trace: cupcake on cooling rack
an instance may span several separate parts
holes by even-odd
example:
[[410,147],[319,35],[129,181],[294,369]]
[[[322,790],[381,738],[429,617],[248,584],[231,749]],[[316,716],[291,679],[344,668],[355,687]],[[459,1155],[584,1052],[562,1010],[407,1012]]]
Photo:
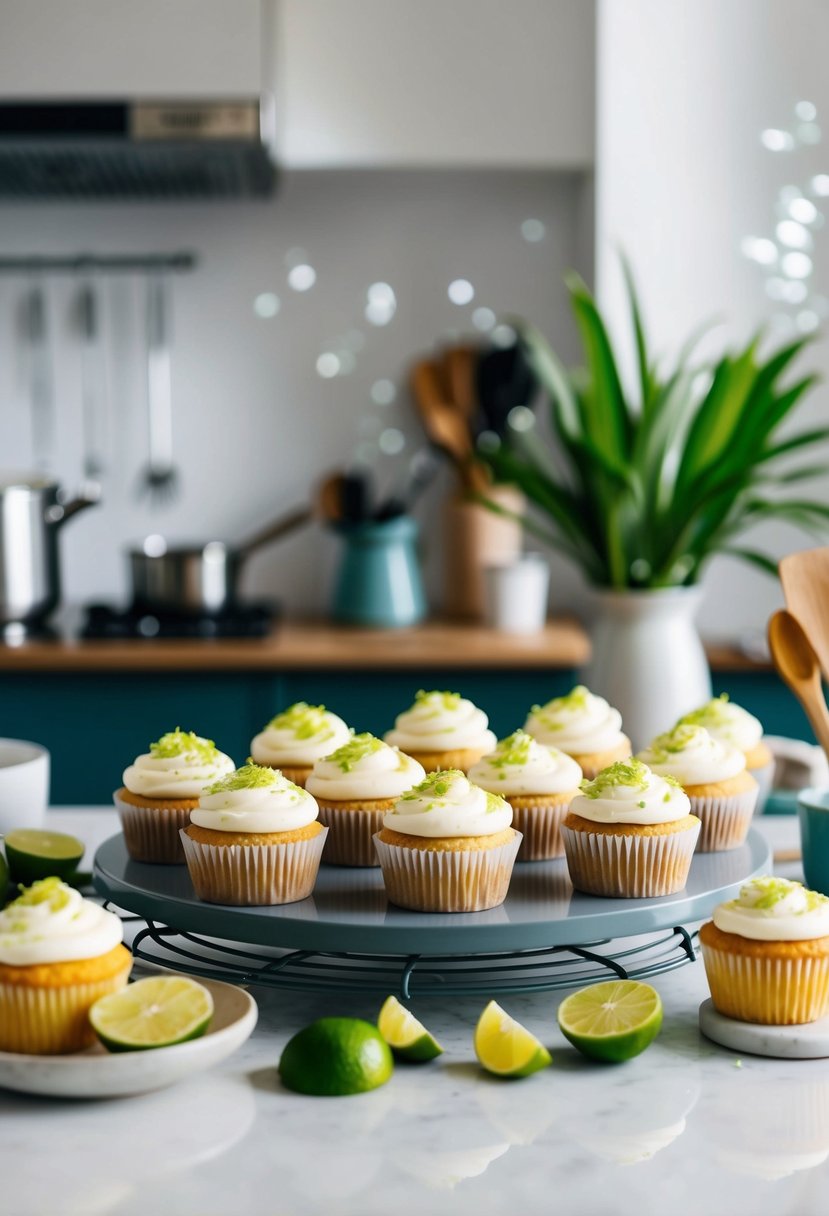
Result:
[[496,749],[479,760],[469,771],[469,779],[485,790],[502,796],[509,802],[513,812],[512,826],[522,833],[523,839],[518,855],[518,861],[544,860],[562,856],[564,849],[561,833],[561,824],[574,798],[579,792],[583,772],[573,759],[557,749],[543,746],[521,729],[498,742]]
[[744,752],[715,738],[703,727],[696,725],[681,725],[659,736],[638,757],[658,773],[672,778],[679,782],[691,800],[691,810],[703,823],[698,847],[701,852],[721,851],[739,847],[745,840],[758,796],[757,781],[746,771]]
[[829,898],[796,882],[768,876],[752,879],[742,887],[737,898],[719,905],[700,931],[703,958],[713,1003],[721,1014],[741,1021],[774,1025],[786,1025],[813,1022],[829,1014]]
[[504,901],[522,835],[511,827],[512,811],[507,801],[472,784],[460,770],[437,771],[399,798],[391,811],[385,815],[384,826],[374,839],[389,901],[402,907],[427,912],[469,912],[496,907]]
[[690,800],[675,780],[657,775],[638,759],[615,762],[592,780],[583,782],[580,794],[574,798],[561,830],[570,877],[575,889],[593,895],[629,898],[648,898],[665,896],[684,889],[700,829],[700,820],[690,813]]
[[209,740],[177,727],[150,745],[148,752],[138,756],[123,774],[124,785],[114,795],[128,852],[133,860],[150,863],[183,864],[184,858],[179,833],[189,822],[190,811],[198,806],[198,798],[205,786],[233,770],[235,763]]
[[527,718],[524,729],[543,745],[559,749],[574,759],[587,779],[592,779],[602,770],[616,761],[625,759],[631,755],[631,742],[623,732],[621,714],[603,698],[593,694],[584,686],[578,685],[567,695],[555,698],[543,705],[534,706]]
[[728,694],[724,693],[718,697],[713,698],[704,705],[679,719],[678,725],[698,725],[706,729],[715,739],[742,752],[745,758],[747,771],[753,776],[759,785],[758,805],[763,803],[771,789],[774,770],[774,757],[763,737],[763,728],[761,722],[746,710],[730,700]]
[[57,1054],[78,1051],[95,1040],[87,1018],[89,1008],[98,998],[125,987],[133,963],[130,953],[122,944],[122,921],[56,878],[46,878],[21,891],[21,895],[0,912],[0,1051],[34,1054]]
[[249,763],[206,788],[181,835],[188,870],[198,897],[207,902],[234,905],[274,905],[294,902],[309,896],[314,886],[328,829],[320,823],[314,797],[273,769]]
[[311,705],[305,702],[296,702],[275,716],[251,742],[251,757],[256,764],[280,770],[287,779],[303,787],[316,760],[328,755],[347,742],[353,733],[342,719],[321,705]]
[[466,772],[480,757],[493,749],[497,738],[489,728],[487,715],[469,700],[455,692],[427,691],[421,690],[416,693],[414,704],[396,717],[394,728],[385,734],[385,742],[399,748],[421,764],[427,773],[441,770],[456,769]]
[[394,806],[397,798],[426,776],[423,767],[415,760],[369,733],[360,733],[329,756],[316,761],[305,787],[317,800],[320,822],[330,829],[323,854],[323,863],[353,866],[378,866],[373,837],[383,826],[384,817]]

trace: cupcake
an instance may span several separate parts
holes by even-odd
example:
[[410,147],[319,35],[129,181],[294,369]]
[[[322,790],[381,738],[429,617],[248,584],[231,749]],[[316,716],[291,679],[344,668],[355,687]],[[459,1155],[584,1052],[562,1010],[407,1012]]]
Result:
[[495,908],[504,901],[522,835],[511,827],[512,811],[507,801],[470,783],[460,769],[435,772],[402,796],[385,816],[383,829],[374,837],[388,899],[399,906],[425,912],[467,912]]
[[743,752],[745,757],[747,770],[755,779],[759,785],[758,808],[760,810],[771,789],[774,772],[774,758],[770,749],[763,739],[763,727],[758,719],[740,706],[730,701],[726,692],[680,719],[678,725],[698,725],[704,727],[716,739]]
[[638,757],[658,774],[673,778],[681,784],[691,801],[691,810],[703,823],[698,847],[702,853],[738,848],[745,840],[754,810],[758,793],[757,783],[746,769],[744,754],[736,748],[713,737],[704,727],[695,725],[680,725],[656,738]]
[[288,780],[303,787],[316,760],[328,755],[348,741],[352,733],[344,721],[321,705],[310,705],[305,702],[297,702],[275,716],[251,742],[251,755],[254,763],[280,770]]
[[578,685],[567,695],[553,699],[542,706],[534,706],[527,718],[524,729],[544,746],[557,748],[573,758],[582,770],[586,779],[591,780],[602,770],[617,761],[627,759],[631,754],[631,743],[622,730],[621,714],[604,699],[591,693],[585,686]]
[[658,775],[637,759],[615,762],[592,780],[583,782],[581,792],[572,802],[561,829],[569,872],[574,888],[587,894],[628,898],[648,898],[665,896],[684,889],[700,829],[700,820],[690,812],[690,800],[675,780]]
[[387,732],[384,737],[386,742],[400,749],[421,764],[427,772],[451,769],[458,769],[465,772],[480,758],[496,746],[496,737],[488,727],[488,716],[460,693],[419,690],[416,695],[414,705],[396,717],[394,729]]
[[496,749],[477,762],[469,771],[469,778],[485,790],[505,797],[512,807],[514,828],[522,833],[523,839],[518,855],[518,861],[543,860],[562,856],[564,851],[560,828],[572,800],[578,794],[582,776],[581,768],[573,759],[557,749],[543,746],[521,729],[498,742]]
[[217,749],[212,741],[177,728],[150,745],[150,752],[140,755],[123,773],[124,786],[114,794],[128,853],[133,860],[146,863],[183,864],[184,859],[179,833],[189,822],[190,812],[198,806],[198,798],[204,787],[234,769],[233,761]]
[[88,1021],[88,1010],[95,1001],[126,986],[133,958],[122,944],[122,921],[53,876],[34,883],[0,912],[0,1051],[42,1055],[79,1051],[96,1039]]
[[198,897],[206,902],[236,905],[271,905],[291,903],[308,897],[314,886],[328,829],[319,822],[315,798],[274,769],[249,763],[206,788],[181,835],[188,870]]
[[397,798],[425,777],[424,769],[418,762],[369,733],[360,733],[329,756],[316,761],[304,788],[317,800],[320,822],[330,829],[323,854],[323,862],[336,865],[371,866],[379,865],[372,837],[382,829],[385,815],[394,807]]
[[747,1022],[774,1025],[790,1025],[816,1021],[829,1013],[829,898],[796,882],[770,876],[751,879],[741,889],[738,898],[718,905],[711,921],[704,923],[699,933],[704,964],[714,1006],[724,1016]]

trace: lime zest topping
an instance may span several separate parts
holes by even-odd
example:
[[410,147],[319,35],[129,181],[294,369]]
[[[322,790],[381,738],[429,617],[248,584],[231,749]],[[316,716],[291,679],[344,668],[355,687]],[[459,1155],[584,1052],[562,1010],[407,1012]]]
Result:
[[302,701],[293,704],[270,720],[268,728],[291,732],[298,741],[318,737],[322,740],[335,736],[330,721],[330,716],[324,705],[312,705]]
[[209,795],[245,789],[264,788],[277,785],[280,789],[299,789],[277,770],[255,764],[250,757],[247,763],[206,787],[202,793]]
[[491,813],[503,810],[508,804],[502,797],[490,791],[486,791],[486,813]]
[[508,766],[524,766],[529,762],[532,748],[535,741],[532,736],[520,728],[498,742],[496,750],[484,758],[491,767],[502,769]]
[[201,737],[190,731],[183,731],[178,726],[172,731],[168,732],[161,736],[159,740],[150,744],[150,753],[154,758],[165,759],[171,759],[186,755],[192,755],[196,757],[203,763],[211,763],[216,761],[220,754],[213,741]]
[[388,746],[380,739],[368,732],[362,732],[353,736],[350,741],[342,746],[326,757],[326,761],[332,761],[345,773],[349,772],[364,758],[377,752]]
[[686,714],[679,719],[677,725],[697,725],[705,727],[709,725],[728,725],[734,716],[728,711],[733,707],[729,705],[729,693],[722,693],[718,697],[712,698],[705,704],[697,709]]
[[444,798],[451,790],[452,785],[459,779],[463,779],[465,775],[461,770],[451,769],[434,772],[430,774],[422,781],[413,787],[401,797],[400,802],[416,801],[426,797]]
[[789,909],[792,915],[803,915],[829,904],[829,899],[824,895],[806,888],[802,883],[769,875],[755,878],[741,886],[738,898],[730,902],[730,907],[764,912],[769,912],[793,894],[804,898],[804,905],[801,910]]
[[710,737],[704,727],[695,724],[679,723],[671,730],[657,736],[646,750],[656,763],[664,763],[674,756],[685,751],[690,747],[698,743],[702,743]]
[[463,698],[459,692],[433,690],[429,691],[421,689],[415,693],[414,708],[427,707],[433,710],[432,716],[437,716],[442,711],[454,712],[458,710]]
[[629,787],[643,791],[650,789],[651,771],[644,763],[634,757],[627,760],[619,760],[603,770],[592,780],[584,779],[581,784],[581,792],[588,798],[599,799],[609,790],[617,787]]
[[57,877],[49,877],[37,881],[28,887],[20,887],[21,894],[17,898],[7,905],[6,912],[15,908],[31,907],[47,903],[52,911],[59,911],[67,905],[71,896],[71,889]]
[[538,716],[545,728],[552,730],[563,729],[564,723],[556,720],[556,716],[562,712],[573,711],[586,711],[593,695],[585,685],[577,685],[568,694],[552,699],[543,705],[536,705],[532,706],[531,712]]

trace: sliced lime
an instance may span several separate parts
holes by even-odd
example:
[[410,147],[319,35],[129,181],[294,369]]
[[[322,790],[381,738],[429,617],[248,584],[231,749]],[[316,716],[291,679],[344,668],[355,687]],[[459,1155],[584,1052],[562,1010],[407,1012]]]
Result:
[[490,1001],[480,1016],[474,1035],[474,1047],[478,1060],[487,1071],[505,1078],[518,1078],[525,1077],[551,1064],[551,1054],[537,1038],[511,1017],[494,1001]]
[[92,1005],[89,1015],[93,1029],[105,1047],[113,1053],[170,1046],[200,1037],[207,1030],[214,1008],[211,993],[202,985],[184,976],[159,976],[140,980],[115,993],[103,997]]
[[383,1004],[378,1019],[379,1032],[391,1048],[394,1054],[400,1058],[414,1062],[425,1062],[433,1059],[442,1054],[444,1050],[436,1040],[416,1018],[391,994]]
[[12,881],[28,885],[40,879],[55,876],[63,879],[76,870],[84,853],[84,844],[71,835],[38,829],[14,829],[6,834],[4,839],[5,851]]
[[615,980],[597,984],[574,993],[564,1000],[558,1009],[558,1023],[565,1037],[580,1051],[589,1058],[606,1062],[621,1062],[631,1059],[646,1049],[659,1033],[663,1018],[662,1001],[657,991],[648,984],[631,980]]

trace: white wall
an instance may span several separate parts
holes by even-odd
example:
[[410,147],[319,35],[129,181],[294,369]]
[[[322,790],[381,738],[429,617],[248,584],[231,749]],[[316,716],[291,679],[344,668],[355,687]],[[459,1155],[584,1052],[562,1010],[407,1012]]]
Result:
[[[645,303],[647,322],[658,348],[675,351],[700,321],[719,314],[729,322],[709,343],[709,351],[726,338],[741,338],[762,321],[789,327],[798,309],[774,304],[765,293],[763,272],[739,252],[745,235],[773,236],[778,190],[787,183],[805,187],[812,174],[829,172],[829,85],[824,52],[829,41],[829,6],[819,0],[671,0],[599,0],[596,213],[598,290],[621,332],[626,317],[615,249],[621,243],[634,264]],[[742,629],[761,628],[782,597],[773,581],[734,562],[716,560],[708,572],[709,595],[700,621],[708,635],[730,636]],[[794,107],[803,98],[815,103],[824,126],[823,143],[774,154],[760,144],[762,129],[793,127]],[[750,538],[777,554],[809,544],[799,532],[771,527]],[[829,288],[826,228],[815,236],[813,291],[821,296]],[[825,387],[814,393],[799,422],[825,420],[829,397]],[[825,348],[819,346],[803,363],[829,370]],[[829,481],[819,488],[824,498],[829,491]]]

